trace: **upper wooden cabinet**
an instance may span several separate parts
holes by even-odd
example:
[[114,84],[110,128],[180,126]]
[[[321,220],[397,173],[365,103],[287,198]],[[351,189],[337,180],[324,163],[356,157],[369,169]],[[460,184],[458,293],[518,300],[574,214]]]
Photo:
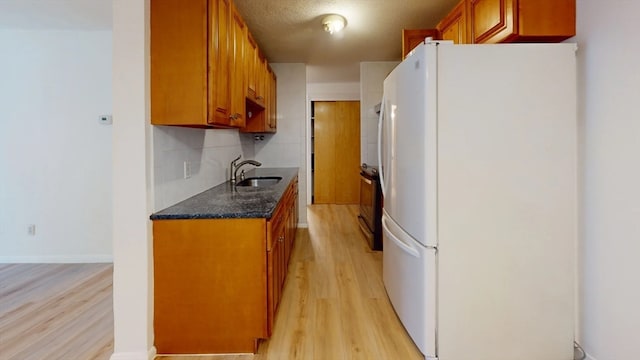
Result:
[[468,24],[472,43],[526,42],[555,42],[564,40],[575,35],[576,21],[576,0],[466,0],[468,5]]
[[[151,90],[151,123],[161,125],[198,125],[205,126],[213,123],[213,116],[209,116],[207,103],[210,89],[208,69],[208,53],[212,43],[209,39],[208,18],[210,12],[208,0],[190,1],[187,7],[182,0],[154,0],[151,4],[150,24],[151,30],[150,48],[151,54],[150,74]],[[216,55],[214,51],[210,55],[215,61]]]
[[[239,131],[253,133],[275,133],[277,130],[277,117],[276,100],[277,82],[276,77],[265,59],[259,56],[259,60],[256,66],[256,89],[257,93],[262,95],[257,96],[263,99],[257,99],[250,101],[248,95],[246,104],[247,114],[247,118],[246,125]],[[262,108],[260,103],[264,104]]]
[[[248,111],[254,114],[264,111],[267,102],[266,93],[266,59],[262,54],[232,0],[151,0],[151,123],[155,125],[175,125],[197,127],[246,128]],[[247,100],[258,105],[255,109],[246,107]],[[275,128],[267,131],[275,132]]]
[[261,84],[263,80],[265,69],[262,63],[264,59],[259,50],[256,42],[250,32],[247,32],[245,47],[246,45],[246,53],[247,89],[246,98],[260,107],[264,108],[265,104],[264,88]]
[[440,39],[445,40],[450,40],[457,44],[463,44],[467,43],[467,27],[466,4],[466,0],[461,0],[445,18],[441,20],[436,27],[440,35]]
[[[461,0],[446,17],[441,20],[436,27],[437,33],[434,38],[445,40],[452,40],[455,44],[482,43],[529,42],[559,42],[575,35],[576,21],[576,0]],[[402,44],[403,50],[403,57],[427,36],[431,36],[433,30],[429,29],[421,30],[403,30]]]
[[246,25],[232,2],[231,23],[231,43],[232,49],[230,70],[231,74],[230,83],[231,105],[230,113],[231,111],[230,119],[233,125],[239,127],[244,127],[246,123],[245,118],[246,74],[246,35]]
[[271,68],[267,65],[267,78],[266,76],[267,83],[264,85],[268,88],[267,115],[268,113],[267,124],[270,132],[276,132],[277,126],[277,78],[275,74]]
[[402,59],[404,59],[408,53],[412,50],[419,44],[427,37],[438,38],[438,29],[402,29]]
[[211,25],[210,33],[214,47],[210,53],[214,55],[209,57],[210,66],[209,87],[210,103],[209,101],[210,111],[214,113],[213,125],[231,126],[230,99],[230,72],[231,60],[230,27],[231,5],[229,0],[217,0],[213,2],[215,13],[212,14],[216,20]]

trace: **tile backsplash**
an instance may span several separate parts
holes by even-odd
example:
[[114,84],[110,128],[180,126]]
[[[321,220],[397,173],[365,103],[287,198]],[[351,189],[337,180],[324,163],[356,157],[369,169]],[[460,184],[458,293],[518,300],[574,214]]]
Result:
[[[154,211],[161,210],[229,179],[229,164],[236,157],[242,153],[243,159],[254,159],[255,153],[252,135],[242,134],[236,129],[203,129],[163,126],[153,126],[154,150],[154,170],[155,200]],[[189,162],[191,175],[185,180],[184,167],[184,162]]]

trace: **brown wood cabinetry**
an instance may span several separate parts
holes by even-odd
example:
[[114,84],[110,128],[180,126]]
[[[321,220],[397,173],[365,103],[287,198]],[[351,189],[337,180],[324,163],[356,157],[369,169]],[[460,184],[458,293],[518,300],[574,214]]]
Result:
[[277,111],[276,106],[277,92],[277,82],[275,74],[265,60],[259,62],[257,67],[261,69],[257,83],[257,89],[263,88],[263,98],[264,108],[252,101],[247,101],[247,121],[245,127],[240,129],[241,132],[258,133],[275,133],[277,130]]
[[[456,44],[475,43],[539,42],[559,42],[575,35],[576,19],[576,0],[461,0],[446,17],[441,20],[436,27],[437,34],[432,37],[444,40],[451,40]],[[433,31],[431,28],[421,30],[403,30],[403,60],[407,53]]]
[[270,132],[276,132],[277,126],[277,78],[275,74],[271,68],[267,64],[267,74],[265,87],[268,88],[267,109],[268,116],[267,121],[267,125]]
[[[174,125],[196,127],[244,128],[248,121],[247,112],[256,114],[262,112],[270,100],[266,96],[266,58],[262,56],[244,21],[231,0],[152,0],[151,5],[151,122],[155,125]],[[275,125],[260,132],[275,132]],[[246,107],[247,101],[256,106]],[[246,131],[257,132],[250,127]]]
[[233,123],[239,127],[244,127],[246,123],[245,118],[246,77],[245,46],[246,48],[246,25],[235,6],[232,3],[231,22],[231,41],[232,49],[230,70],[231,74],[230,94],[231,96],[231,119]]
[[265,106],[265,101],[264,86],[260,86],[263,80],[265,69],[263,65],[261,55],[257,45],[250,32],[247,32],[246,41],[246,67],[247,75],[246,73],[247,81],[246,98],[261,111]]
[[463,44],[467,43],[467,30],[466,7],[466,0],[461,0],[445,18],[440,21],[436,27],[440,35],[440,39],[445,40],[450,40],[457,44]]
[[258,49],[256,58],[255,59],[256,72],[255,79],[256,77],[256,82],[255,101],[260,104],[262,104],[266,109],[267,93],[266,89],[267,73],[267,62],[266,58],[262,52]]
[[470,39],[472,43],[526,42],[558,42],[575,35],[576,4],[575,0],[468,0],[468,23],[470,31]]
[[[151,36],[150,41],[151,63],[150,67],[151,95],[151,120],[152,124],[197,125],[205,126],[213,123],[213,117],[208,114],[208,100],[210,88],[208,82],[208,49],[216,50],[210,45],[208,28],[209,0],[192,1],[186,7],[181,0],[157,0],[152,2],[150,17]],[[210,55],[215,63],[216,54],[214,50]]]
[[230,0],[218,0],[214,1],[217,6],[215,17],[217,21],[211,23],[211,33],[215,40],[213,44],[215,47],[213,51],[214,57],[210,57],[211,68],[216,76],[209,76],[210,95],[211,97],[209,104],[214,110],[215,115],[213,121],[214,125],[218,125],[227,126],[232,125],[230,121],[230,53],[231,49],[230,40],[230,25],[231,7]]
[[438,38],[438,29],[402,29],[402,59],[404,59],[408,53],[424,40],[427,37]]
[[285,191],[271,218],[160,220],[153,220],[154,282],[154,320],[155,346],[161,354],[186,354],[256,352],[259,339],[267,338],[271,335],[276,312],[286,277],[288,260],[293,246],[297,224],[298,181],[296,176]]
[[297,224],[298,182],[296,177],[286,192],[281,203],[271,220],[267,224],[268,233],[267,250],[268,274],[267,279],[268,296],[267,303],[267,327],[269,337],[272,333],[275,316],[282,294],[284,283],[286,278],[289,260],[294,243]]
[[228,127],[241,125],[231,120],[230,73],[230,8],[230,0],[204,0],[185,2],[178,0],[153,0],[151,7],[151,123],[157,125],[212,126]]

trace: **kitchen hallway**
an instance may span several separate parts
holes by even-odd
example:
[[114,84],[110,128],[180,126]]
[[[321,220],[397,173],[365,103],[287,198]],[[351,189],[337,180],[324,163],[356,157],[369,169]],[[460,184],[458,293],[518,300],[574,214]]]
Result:
[[371,360],[404,359],[424,359],[405,331],[395,314],[386,295],[382,282],[382,253],[370,250],[357,224],[357,205],[336,205],[328,204],[308,206],[308,219],[309,229],[299,229],[280,306],[276,318],[273,336],[260,344],[258,355],[178,356],[159,356],[155,359],[170,360],[190,359],[205,360],[224,360],[355,359]]

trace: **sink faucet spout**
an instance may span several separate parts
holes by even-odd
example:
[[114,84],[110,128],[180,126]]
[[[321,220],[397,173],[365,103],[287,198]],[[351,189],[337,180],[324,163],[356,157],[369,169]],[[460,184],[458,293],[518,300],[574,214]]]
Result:
[[[260,162],[253,160],[246,160],[241,162],[236,165],[233,171],[232,183],[236,184],[238,170],[243,166],[248,164],[251,165],[258,167],[262,165]],[[244,170],[243,170],[240,175],[240,181],[244,180]]]

